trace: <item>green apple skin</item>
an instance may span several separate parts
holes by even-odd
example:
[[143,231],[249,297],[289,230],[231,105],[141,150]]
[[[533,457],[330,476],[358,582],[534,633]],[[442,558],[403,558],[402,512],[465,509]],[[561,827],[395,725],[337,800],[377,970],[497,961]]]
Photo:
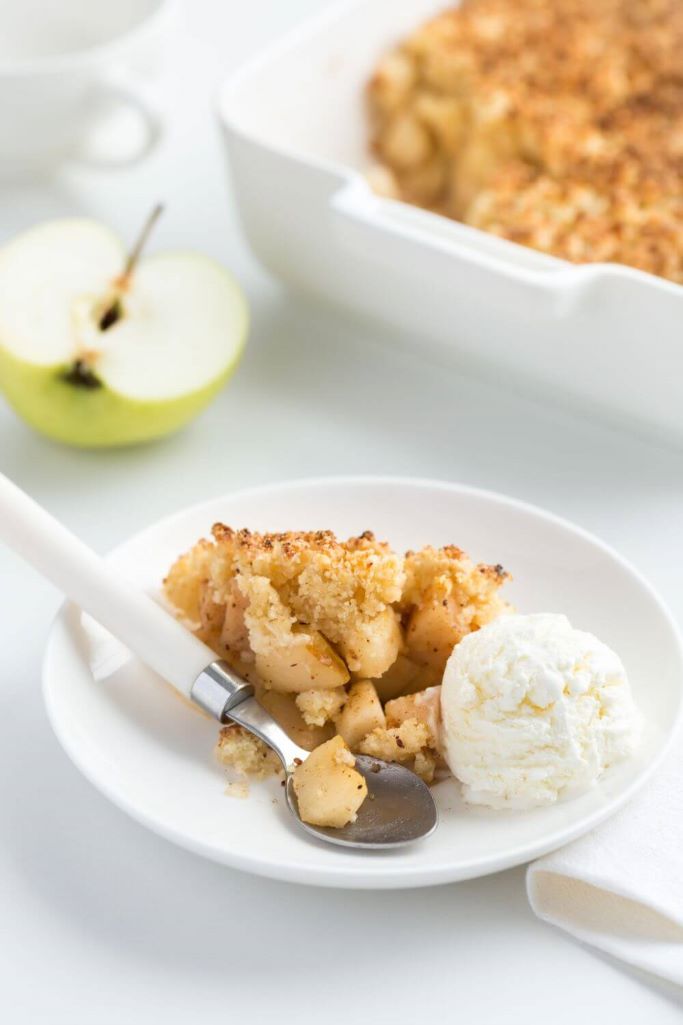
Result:
[[[96,299],[104,301],[126,262],[124,246],[108,228],[88,219],[77,218],[45,222],[17,236],[0,249],[0,390],[17,413],[42,435],[79,448],[106,448],[150,441],[182,428],[214,398],[236,367],[245,345],[249,320],[248,304],[238,284],[221,265],[197,252],[161,253],[139,261],[126,287],[120,320],[105,329],[98,322]],[[89,356],[81,362],[99,384],[95,388],[67,379],[82,352]]]
[[232,374],[240,359],[246,339],[248,318],[245,316],[240,344],[231,363],[223,374],[203,388],[172,400],[142,401],[119,395],[105,385],[95,388],[82,387],[65,380],[68,366],[38,366],[19,361],[0,346],[0,387],[10,405],[36,431],[54,440],[76,447],[89,449],[126,446],[157,439],[182,428],[210,403]]

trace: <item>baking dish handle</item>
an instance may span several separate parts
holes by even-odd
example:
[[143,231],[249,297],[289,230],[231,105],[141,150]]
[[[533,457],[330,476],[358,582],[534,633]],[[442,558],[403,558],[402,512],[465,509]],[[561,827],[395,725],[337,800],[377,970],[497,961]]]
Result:
[[460,223],[407,204],[375,195],[362,178],[356,178],[332,195],[331,206],[334,228],[342,245],[358,259],[392,268],[397,276],[415,281],[418,277],[437,289],[441,285],[451,293],[464,292],[483,295],[490,301],[493,286],[497,305],[511,304],[526,316],[565,316],[574,310],[582,298],[587,284],[595,278],[596,264],[590,268],[571,266],[537,253],[522,254],[522,258],[549,263],[547,268],[524,266],[494,252],[504,241]]

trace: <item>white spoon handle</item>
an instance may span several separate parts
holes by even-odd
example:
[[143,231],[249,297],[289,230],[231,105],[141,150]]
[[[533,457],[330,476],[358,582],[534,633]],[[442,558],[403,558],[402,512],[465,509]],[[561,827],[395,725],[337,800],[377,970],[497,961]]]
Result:
[[30,563],[67,596],[128,647],[146,664],[175,686],[180,692],[189,697],[194,680],[217,656],[151,598],[119,577],[109,565],[8,479],[0,473],[0,539]]

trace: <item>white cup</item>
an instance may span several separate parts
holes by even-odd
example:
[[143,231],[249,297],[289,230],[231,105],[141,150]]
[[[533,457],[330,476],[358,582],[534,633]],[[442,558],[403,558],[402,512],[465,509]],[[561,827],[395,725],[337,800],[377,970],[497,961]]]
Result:
[[[69,158],[104,165],[126,164],[141,158],[155,145],[161,130],[160,117],[148,95],[143,74],[154,70],[162,53],[174,0],[0,0],[0,174],[43,168]],[[127,132],[105,130],[118,117],[118,127],[127,126]]]

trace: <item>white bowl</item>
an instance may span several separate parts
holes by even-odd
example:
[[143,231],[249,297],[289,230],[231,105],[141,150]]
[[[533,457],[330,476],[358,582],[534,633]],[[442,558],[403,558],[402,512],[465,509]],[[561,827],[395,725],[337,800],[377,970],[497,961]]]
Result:
[[254,251],[268,267],[291,284],[393,326],[422,350],[424,338],[431,338],[456,357],[459,365],[471,364],[499,379],[512,377],[546,399],[562,395],[612,421],[636,423],[661,436],[683,442],[683,411],[679,383],[683,366],[680,325],[683,314],[683,286],[617,264],[574,265],[429,212],[373,195],[364,178],[370,162],[364,88],[380,56],[418,25],[444,7],[444,0],[343,0],[275,44],[224,83],[217,102],[230,160],[232,181],[245,231]]
[[444,781],[435,788],[441,823],[434,837],[403,851],[363,853],[325,846],[306,838],[289,819],[279,782],[254,784],[246,801],[225,796],[225,775],[212,756],[218,726],[177,698],[171,688],[130,656],[125,649],[73,606],[64,606],[55,623],[44,662],[44,691],[49,718],[62,745],[82,772],[110,799],[138,821],[184,847],[225,864],[271,877],[311,884],[375,888],[422,886],[478,876],[530,860],[584,833],[615,812],[640,787],[666,749],[680,712],[683,690],[683,651],[675,623],[658,597],[633,568],[597,539],[546,512],[497,495],[451,484],[403,479],[339,478],[290,483],[230,495],[187,509],[145,530],[111,553],[112,563],[141,587],[158,593],[160,581],[176,556],[209,530],[215,520],[262,530],[330,528],[342,536],[371,529],[400,549],[455,542],[479,560],[503,563],[515,576],[508,595],[521,611],[563,611],[577,627],[591,630],[621,654],[646,723],[643,743],[636,757],[610,770],[595,788],[576,799],[527,813],[492,812],[464,807],[455,780]]

